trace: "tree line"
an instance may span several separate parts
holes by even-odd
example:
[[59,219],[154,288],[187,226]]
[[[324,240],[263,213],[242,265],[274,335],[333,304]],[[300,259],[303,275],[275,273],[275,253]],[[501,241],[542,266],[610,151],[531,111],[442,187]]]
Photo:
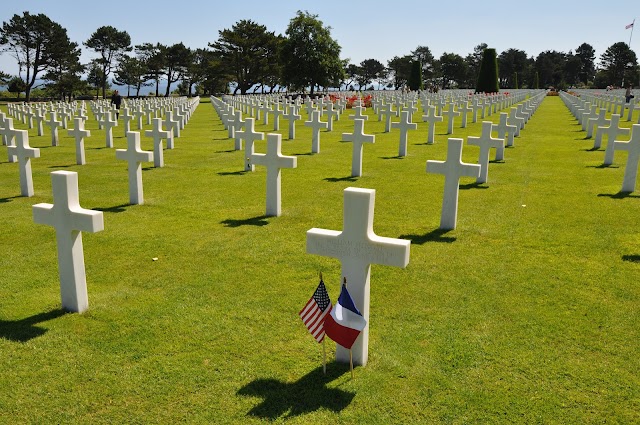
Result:
[[[169,96],[176,82],[178,92],[184,95],[226,93],[231,87],[234,93],[289,91],[313,91],[331,89],[396,89],[408,86],[416,72],[426,88],[433,90],[451,88],[475,88],[486,43],[479,44],[466,57],[446,52],[436,59],[428,46],[418,46],[407,55],[394,57],[385,64],[374,58],[366,59],[358,64],[340,58],[341,47],[317,15],[299,11],[290,21],[284,35],[278,34],[251,20],[240,20],[227,29],[220,30],[217,40],[208,44],[208,48],[190,48],[181,43],[170,45],[149,42],[133,45],[129,33],[110,26],[99,27],[82,45],[98,56],[85,65],[80,62],[81,49],[79,44],[70,40],[66,29],[43,14],[16,14],[0,28],[0,52],[11,55],[18,63],[19,75],[12,76],[0,71],[0,83],[5,84],[11,92],[24,92],[28,102],[34,88],[43,80],[46,92],[52,97],[66,98],[95,91],[96,95],[106,96],[111,83],[127,87],[127,95],[139,95],[143,86],[155,86],[155,96]],[[530,57],[524,51],[513,48],[504,51],[497,57],[500,88],[593,87],[619,86],[637,81],[640,73],[636,55],[623,41],[608,47],[597,64],[594,47],[585,42],[569,53],[549,50]],[[161,80],[166,82],[165,93],[159,93]]]

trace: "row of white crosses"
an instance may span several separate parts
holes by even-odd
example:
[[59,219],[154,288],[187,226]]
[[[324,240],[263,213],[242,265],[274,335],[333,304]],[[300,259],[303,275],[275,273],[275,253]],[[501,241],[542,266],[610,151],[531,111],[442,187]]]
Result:
[[[74,312],[82,313],[89,308],[81,231],[98,232],[104,229],[102,212],[84,209],[79,206],[78,180],[77,173],[65,171],[51,172],[54,204],[37,204],[33,206],[33,222],[53,226],[56,230],[57,250],[61,300],[63,309]],[[153,161],[153,153],[140,151],[140,138],[138,132],[127,133],[128,150],[116,150],[116,156],[129,162],[130,203],[134,204],[143,202],[141,173],[141,161]],[[30,168],[30,158],[39,156],[39,150],[29,147],[27,130],[14,130],[6,136],[16,140],[16,144],[8,146],[9,155],[17,158],[20,169],[21,192],[23,196],[33,196],[33,187]],[[76,140],[88,136],[88,131],[83,130],[83,118],[76,118],[74,131]],[[150,135],[168,137],[168,132],[161,133],[158,129],[161,120],[157,117]],[[7,124],[4,128],[12,126]]]
[[[9,162],[18,162],[20,177],[21,196],[31,197],[34,193],[30,159],[39,157],[40,151],[29,146],[28,134],[27,130],[17,130],[13,128],[13,122],[11,118],[7,118],[0,111],[0,133],[2,137],[3,144],[7,144]],[[173,132],[162,130],[162,122],[160,118],[153,118],[153,129],[145,131],[146,136],[153,139],[155,155],[151,156],[140,154],[139,132],[131,135],[127,134],[129,156],[133,157],[137,154],[139,159],[153,161],[155,167],[164,167],[162,141],[166,138],[168,148],[173,149]],[[85,117],[74,118],[74,128],[67,133],[75,139],[76,149],[76,163],[83,166],[86,162],[84,148],[84,139],[90,136],[90,132],[84,128]],[[139,164],[134,167],[129,159],[129,184],[130,200],[132,204],[143,204],[141,173]],[[110,113],[105,113],[102,122],[107,134],[107,147],[113,147],[113,142],[109,130],[118,123],[110,118]],[[52,146],[58,146],[57,128],[62,124],[56,120],[56,112],[52,110],[49,124],[52,129]],[[187,120],[199,102],[199,98],[197,98],[178,106]],[[124,153],[116,153],[116,158],[125,158]],[[179,123],[174,123],[175,129],[179,128]]]
[[[632,121],[632,117],[637,108],[638,98],[632,98],[628,104],[624,95],[625,88],[613,91],[606,91],[590,89],[581,89],[575,91],[581,96],[578,99],[595,104],[598,108],[605,109],[609,113],[618,114],[623,118],[625,109],[628,111],[626,119],[627,122]],[[638,117],[638,123],[640,123],[640,114]]]
[[[490,151],[493,147],[496,151],[496,159],[503,159],[504,155],[505,141],[504,137],[493,138],[491,134],[493,130],[497,130],[499,135],[515,134],[515,127],[507,124],[502,120],[498,125],[488,121],[482,122],[482,132],[480,137],[469,136],[467,144],[480,147],[478,164],[463,163],[462,157],[463,140],[458,138],[449,138],[447,148],[447,161],[440,161],[428,160],[426,168],[427,173],[444,174],[445,182],[440,225],[441,230],[452,230],[456,228],[457,218],[459,187],[459,181],[461,177],[475,177],[478,184],[487,182]],[[534,112],[545,96],[538,95],[532,100]],[[502,117],[507,115],[503,113]]]
[[[631,129],[620,127],[621,114],[611,114],[610,120],[605,118],[606,108],[602,107],[596,117],[595,111],[596,105],[591,105],[591,103],[570,94],[562,92],[561,98],[575,117],[584,121],[589,121],[587,135],[590,136],[592,126],[596,127],[596,135],[593,148],[598,150],[601,146],[603,134],[607,136],[607,145],[605,149],[605,153],[603,165],[608,166],[613,164],[615,151],[620,150],[627,151],[627,158],[621,192],[626,193],[634,192],[636,184],[637,176],[638,164],[640,160],[640,124],[633,124]],[[618,140],[619,136],[630,135],[630,140]]]

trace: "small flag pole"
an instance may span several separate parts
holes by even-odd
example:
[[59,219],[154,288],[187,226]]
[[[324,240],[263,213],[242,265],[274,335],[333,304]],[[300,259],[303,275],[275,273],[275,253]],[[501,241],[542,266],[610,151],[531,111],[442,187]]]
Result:
[[350,367],[351,375],[352,379],[354,379],[353,362],[352,355],[352,351],[353,350],[349,349],[350,357]]
[[326,348],[325,341],[324,337],[322,342],[323,354],[323,372],[325,376],[326,374]]
[[[352,354],[352,350],[350,347],[349,351],[350,357],[350,366],[351,376],[353,380],[354,378],[353,361]],[[346,288],[347,282],[346,277],[347,276],[343,277],[343,282]]]
[[635,18],[634,19],[631,25],[631,31],[632,29],[630,36],[628,47],[630,48],[630,45],[633,33],[634,28]]
[[[323,337],[322,343],[323,355],[323,374],[326,375],[326,348],[325,341],[326,337]],[[320,281],[324,281],[323,280],[322,272],[320,270],[319,275]]]

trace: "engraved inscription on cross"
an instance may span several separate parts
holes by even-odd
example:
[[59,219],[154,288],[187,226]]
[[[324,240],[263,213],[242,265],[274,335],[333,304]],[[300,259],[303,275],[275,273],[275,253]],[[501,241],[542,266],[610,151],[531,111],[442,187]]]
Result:
[[[346,279],[349,291],[357,307],[368,323],[352,347],[353,364],[366,365],[368,356],[370,277],[371,263],[405,268],[409,261],[410,241],[377,236],[373,230],[375,190],[350,187],[344,190],[343,231],[338,231],[314,228],[306,232],[306,253],[338,258],[341,263],[342,277]],[[340,362],[349,362],[349,350],[338,345],[336,351],[336,360]]]
[[56,229],[56,233],[61,300],[63,309],[74,312],[83,313],[88,307],[88,301],[81,231],[98,232],[104,229],[103,212],[84,209],[79,205],[78,182],[77,172],[57,171],[51,173],[54,204],[40,203],[32,207],[34,222],[40,224],[52,226]]

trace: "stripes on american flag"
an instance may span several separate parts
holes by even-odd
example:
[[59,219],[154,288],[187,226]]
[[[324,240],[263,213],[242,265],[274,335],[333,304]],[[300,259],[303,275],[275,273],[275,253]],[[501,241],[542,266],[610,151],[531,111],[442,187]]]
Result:
[[632,23],[625,26],[625,29],[628,29],[633,27],[634,25],[635,19],[633,23],[632,21]]
[[315,292],[303,309],[299,313],[299,315],[306,327],[316,340],[319,343],[323,341],[325,336],[324,325],[325,316],[331,311],[332,307],[324,282],[321,280]]

